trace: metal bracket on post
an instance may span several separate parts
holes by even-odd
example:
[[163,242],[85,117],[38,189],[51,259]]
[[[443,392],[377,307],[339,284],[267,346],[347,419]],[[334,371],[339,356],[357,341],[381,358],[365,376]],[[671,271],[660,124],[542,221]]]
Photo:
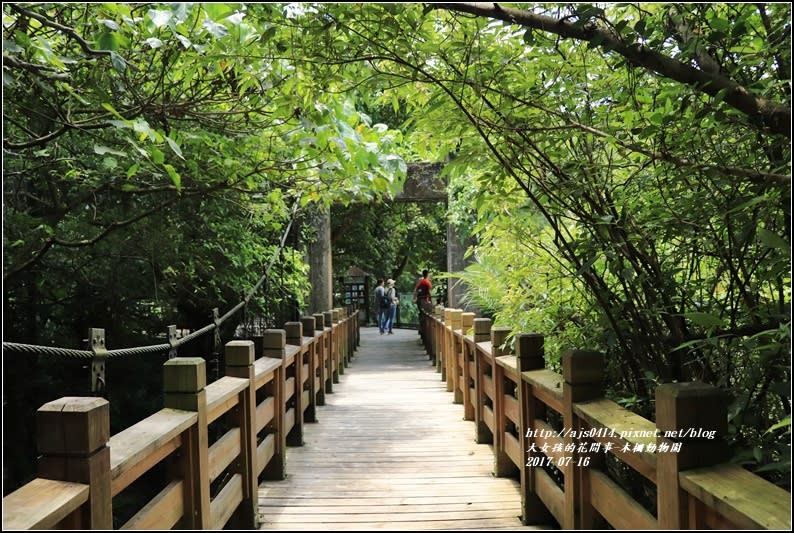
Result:
[[214,363],[214,371],[215,375],[213,379],[218,380],[220,377],[220,353],[222,342],[220,332],[220,319],[219,310],[217,307],[212,309],[213,315],[213,323],[215,324],[213,353]]
[[177,336],[176,325],[169,325],[168,328],[167,337],[170,347],[168,355],[168,359],[172,359],[177,357]]
[[89,347],[93,354],[91,369],[91,392],[103,398],[106,393],[106,385],[105,368],[107,356],[107,351],[105,343],[105,330],[102,328],[89,328]]

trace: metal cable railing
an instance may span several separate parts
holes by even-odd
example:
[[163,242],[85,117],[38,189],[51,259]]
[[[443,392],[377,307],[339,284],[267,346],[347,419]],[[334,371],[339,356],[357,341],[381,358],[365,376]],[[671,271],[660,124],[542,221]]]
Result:
[[[178,339],[172,338],[168,343],[110,350],[104,350],[104,330],[91,330],[91,350],[81,350],[39,345],[8,342],[2,342],[3,354],[7,352],[80,358],[102,359],[126,356],[163,353],[170,353],[175,354],[176,349],[185,344],[217,329],[227,320],[246,307],[252,298],[264,284],[272,268],[282,252],[298,211],[298,207],[300,203],[298,198],[292,208],[289,221],[280,239],[279,244],[266,266],[263,274],[257,282],[246,294],[243,300],[233,307],[222,316],[218,317],[216,309],[213,322]],[[102,375],[99,379],[100,383],[104,384],[104,365],[101,365]],[[96,392],[93,385],[91,391]]]

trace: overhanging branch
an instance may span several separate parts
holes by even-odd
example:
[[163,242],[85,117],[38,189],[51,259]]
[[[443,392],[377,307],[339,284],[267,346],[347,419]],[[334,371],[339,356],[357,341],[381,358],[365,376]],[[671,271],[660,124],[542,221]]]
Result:
[[611,33],[591,25],[580,26],[558,19],[492,3],[435,3],[431,6],[437,9],[471,14],[500,20],[525,27],[553,33],[562,37],[576,39],[593,43],[607,50],[611,50],[621,55],[633,64],[655,72],[667,78],[683,83],[712,96],[724,91],[724,102],[746,115],[752,120],[760,123],[774,133],[791,138],[791,110],[786,106],[752,94],[747,88],[724,76],[714,73],[708,73],[685,64],[638,44],[624,44]]

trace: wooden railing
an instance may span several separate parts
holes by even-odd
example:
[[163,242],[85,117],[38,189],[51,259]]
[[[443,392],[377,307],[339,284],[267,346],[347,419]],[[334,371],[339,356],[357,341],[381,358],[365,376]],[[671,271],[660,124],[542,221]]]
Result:
[[227,525],[249,529],[258,527],[258,487],[261,480],[283,479],[286,474],[286,445],[303,445],[303,423],[317,421],[317,407],[324,404],[325,396],[351,359],[360,338],[356,313],[345,308],[286,323],[282,330],[269,330],[254,340],[234,340],[225,345],[225,376],[207,386],[205,361],[201,358],[173,358],[163,365],[164,409],[111,437],[109,433],[109,402],[100,398],[66,397],[46,404],[37,411],[37,439],[40,456],[38,478],[3,498],[3,529],[111,529],[113,525],[113,499],[156,468],[163,472],[166,480],[161,490],[122,525],[120,529],[220,529]]
[[[427,350],[456,402],[463,404],[465,418],[474,422],[476,441],[493,444],[494,475],[520,477],[524,524],[548,524],[552,516],[563,529],[593,529],[608,524],[615,529],[791,529],[791,497],[788,492],[728,461],[728,450],[723,439],[727,432],[727,399],[718,388],[698,382],[660,385],[656,391],[656,423],[648,420],[603,397],[603,359],[598,352],[574,351],[562,354],[562,375],[545,368],[543,335],[526,334],[515,337],[515,355],[504,348],[509,329],[491,326],[491,320],[439,306],[423,317],[421,335]],[[655,492],[655,505],[643,505],[608,475],[606,463],[616,459],[647,480]]]

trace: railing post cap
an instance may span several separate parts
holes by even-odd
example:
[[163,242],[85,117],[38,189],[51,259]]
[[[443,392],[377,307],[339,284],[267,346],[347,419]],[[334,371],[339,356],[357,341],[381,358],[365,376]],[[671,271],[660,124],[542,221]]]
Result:
[[714,431],[721,436],[727,434],[728,429],[727,416],[727,410],[728,396],[726,392],[712,385],[696,381],[692,382],[661,384],[656,390],[656,426],[662,431],[674,431],[678,432],[695,431],[702,429],[706,431]]
[[315,319],[316,323],[315,328],[318,330],[323,330],[325,326],[325,315],[322,313],[316,313],[312,315]]
[[565,382],[572,385],[601,383],[603,376],[603,357],[601,353],[593,351],[583,350],[571,350],[563,353],[561,360],[563,369],[563,378]]
[[225,362],[226,366],[250,366],[255,361],[255,346],[253,341],[249,340],[231,340],[225,346]]
[[316,321],[315,317],[311,316],[303,316],[300,320],[303,325],[303,329],[304,335],[311,336],[316,328]]
[[89,397],[63,397],[45,404],[37,410],[36,417],[38,452],[44,454],[53,454],[86,455],[94,452],[105,445],[110,438],[109,419],[109,402],[103,398]]
[[492,323],[491,319],[487,318],[475,318],[473,322],[474,330],[475,334],[489,334],[491,327]]
[[494,326],[490,329],[492,333],[497,335],[506,336],[512,331],[512,328],[508,326]]
[[179,357],[168,360],[163,366],[163,388],[166,393],[174,392],[179,393],[195,393],[204,389],[206,385],[206,364],[204,359],[199,357]]
[[286,337],[291,338],[299,338],[303,336],[303,322],[290,321],[285,323],[285,331]]
[[263,346],[265,349],[272,348],[283,348],[286,343],[286,331],[283,329],[268,329],[263,332]]
[[535,333],[524,333],[516,335],[515,343],[515,350],[519,363],[524,362],[521,366],[523,370],[544,368],[545,364],[544,359],[544,335]]

